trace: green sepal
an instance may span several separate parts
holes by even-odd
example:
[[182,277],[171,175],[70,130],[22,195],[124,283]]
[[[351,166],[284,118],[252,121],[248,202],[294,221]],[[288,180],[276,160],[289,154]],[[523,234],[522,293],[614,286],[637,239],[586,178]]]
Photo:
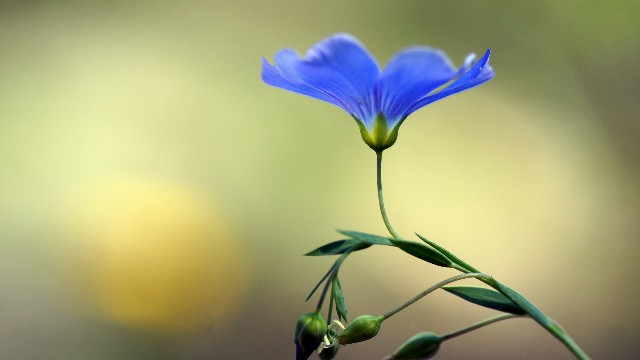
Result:
[[335,305],[339,320],[343,320],[346,322],[348,322],[347,312],[348,314],[346,303],[338,276],[335,276],[332,282],[332,296],[335,302]]
[[417,233],[416,234],[419,238],[427,244],[435,249],[449,259],[453,267],[466,270],[472,272],[480,273],[480,271],[475,268],[462,260],[453,254],[437,244],[431,241]]
[[520,315],[525,315],[526,311],[502,294],[493,290],[485,288],[468,286],[452,286],[450,287],[443,287],[442,289],[461,298],[477,305],[504,312]]
[[360,119],[354,117],[359,128],[363,141],[372,149],[377,152],[381,152],[390,147],[396,142],[400,125],[401,125],[402,121],[398,122],[393,128],[389,129],[387,120],[382,112],[377,115],[375,120],[370,130]]
[[422,260],[438,266],[445,267],[452,267],[452,262],[448,258],[438,251],[432,248],[420,243],[402,240],[390,239],[391,243],[403,251],[413,256]]
[[[344,240],[340,240],[329,243],[315,249],[304,255],[307,256],[318,256],[337,255],[342,254],[351,248],[358,244],[362,243],[361,241],[352,239],[348,239]],[[357,248],[359,249],[354,249],[353,251],[364,249],[370,246],[370,245],[366,246]]]
[[382,236],[364,233],[355,231],[343,230],[336,230],[340,233],[353,239],[358,240],[363,243],[371,245],[380,245],[393,246],[391,239]]

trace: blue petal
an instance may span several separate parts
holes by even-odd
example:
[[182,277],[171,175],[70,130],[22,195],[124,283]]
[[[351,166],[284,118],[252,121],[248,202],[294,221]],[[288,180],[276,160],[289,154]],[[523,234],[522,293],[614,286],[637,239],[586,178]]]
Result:
[[262,78],[264,82],[270,85],[291,91],[309,96],[326,101],[339,106],[342,106],[338,101],[327,94],[309,86],[292,82],[283,77],[273,65],[269,64],[267,60],[263,58],[262,74]]
[[326,39],[317,44],[308,51],[304,58],[300,58],[293,50],[284,50],[276,54],[274,67],[264,60],[262,75],[265,82],[271,85],[317,98],[339,106],[352,115],[365,122],[371,121],[377,116],[373,96],[373,90],[375,81],[379,74],[379,68],[374,59],[357,39],[345,34],[337,34]]
[[389,62],[382,73],[377,88],[377,98],[379,105],[391,127],[407,116],[407,111],[411,106],[434,90],[454,79],[457,75],[457,71],[444,53],[438,50],[424,47],[413,47],[404,50],[395,55]]
[[432,95],[427,96],[414,103],[409,109],[406,115],[407,115],[433,102],[448,96],[481,84],[493,78],[494,74],[493,70],[488,63],[490,55],[490,48],[481,59],[470,69],[455,81],[440,91]]

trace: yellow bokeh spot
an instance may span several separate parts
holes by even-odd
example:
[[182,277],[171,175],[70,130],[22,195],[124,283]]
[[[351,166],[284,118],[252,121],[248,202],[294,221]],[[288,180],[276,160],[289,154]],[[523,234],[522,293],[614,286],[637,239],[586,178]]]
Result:
[[167,329],[182,329],[210,325],[238,310],[247,292],[249,277],[247,257],[226,225],[221,213],[217,212],[198,194],[182,186],[139,180],[111,181],[91,187],[89,191],[83,192],[82,199],[69,219],[68,231],[72,236],[78,266],[74,270],[81,280],[79,296],[85,297],[90,309],[106,319],[127,325]]

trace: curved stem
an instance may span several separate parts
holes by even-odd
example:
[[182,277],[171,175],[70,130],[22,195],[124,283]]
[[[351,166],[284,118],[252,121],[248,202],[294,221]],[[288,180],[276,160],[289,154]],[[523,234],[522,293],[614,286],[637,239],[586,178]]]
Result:
[[475,278],[482,279],[491,278],[491,276],[486,274],[480,273],[469,273],[455,276],[444,280],[430,287],[403,304],[397,308],[388,312],[383,315],[384,319],[387,319],[419,300],[423,297],[440,288],[453,282],[468,278]]
[[491,324],[497,322],[504,320],[513,318],[522,317],[522,315],[508,314],[504,314],[498,316],[481,321],[468,327],[463,328],[442,336],[443,340],[448,340],[475,330]]
[[390,222],[386,213],[383,196],[382,187],[382,178],[381,174],[382,162],[382,151],[376,152],[377,158],[377,184],[378,198],[380,210],[383,220],[387,229],[392,236],[396,239],[400,239],[400,237],[397,233],[393,228]]

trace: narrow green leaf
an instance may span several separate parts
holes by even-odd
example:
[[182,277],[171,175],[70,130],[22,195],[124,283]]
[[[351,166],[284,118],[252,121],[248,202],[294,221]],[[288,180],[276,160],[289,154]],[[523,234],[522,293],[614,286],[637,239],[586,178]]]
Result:
[[499,282],[494,280],[498,290],[502,293],[521,308],[529,315],[541,325],[551,331],[550,327],[552,327],[556,324],[549,318],[546,315],[520,294],[503,284]]
[[[380,236],[358,232],[343,230],[337,230],[342,234],[351,238],[349,239],[335,241],[324,245],[309,252],[304,256],[316,256],[335,255],[342,254],[352,247],[352,251],[356,251],[364,249],[372,245],[384,245],[391,246],[393,245],[388,238]],[[360,244],[362,246],[354,246]]]
[[336,277],[337,275],[337,271],[343,262],[349,254],[353,251],[357,251],[369,246],[360,242],[356,242],[354,245],[346,249],[334,263],[325,275],[321,279],[317,284],[312,290],[308,297],[306,298],[305,302],[309,300],[324,281],[324,280],[328,278],[333,271],[336,271]]
[[343,293],[340,282],[337,275],[332,282],[332,296],[335,301],[336,310],[338,315],[339,320],[341,319],[348,323],[347,312],[347,308]]
[[386,237],[376,235],[353,231],[345,230],[338,230],[338,232],[349,237],[370,245],[383,245],[392,246],[390,239]]
[[419,243],[402,240],[390,239],[391,243],[405,252],[413,256],[430,263],[438,266],[447,267],[451,267],[452,265],[451,261],[448,258],[438,251],[423,244]]
[[493,283],[498,290],[524,310],[524,311],[549,332],[558,339],[579,359],[590,359],[590,357],[581,349],[561,326],[553,320],[548,317],[541,311],[523,296],[500,282],[494,280]]
[[[361,244],[361,241],[352,239],[345,240],[340,240],[329,243],[317,248],[310,252],[304,255],[307,256],[318,256],[335,255],[342,254],[349,249],[353,247],[357,244]],[[368,245],[360,248],[354,249],[354,251],[360,250],[370,246]]]
[[312,290],[306,299],[305,302],[309,300],[324,281],[331,273],[335,267],[336,266],[335,263],[334,263],[327,272],[319,281],[316,285]]
[[480,271],[473,267],[439,245],[416,233],[417,236],[423,241],[438,251],[449,259],[452,263],[457,265],[471,272],[475,272],[479,273]]
[[523,315],[527,313],[511,300],[499,292],[489,289],[477,287],[465,286],[452,286],[450,287],[443,287],[444,290],[472,303],[492,309],[518,315]]

